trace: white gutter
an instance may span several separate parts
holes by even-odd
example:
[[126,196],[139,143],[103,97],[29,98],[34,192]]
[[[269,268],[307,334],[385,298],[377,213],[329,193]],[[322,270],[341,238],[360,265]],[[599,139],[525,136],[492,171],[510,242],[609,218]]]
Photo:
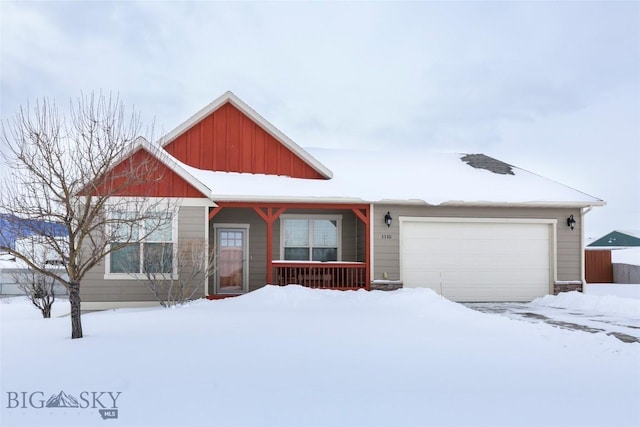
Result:
[[[374,208],[374,204],[370,204],[370,208],[369,212],[370,216],[369,221],[369,231],[368,229],[370,246],[369,249],[369,255],[370,267],[369,265],[370,273],[369,278],[371,282],[375,278],[374,273],[375,268],[374,267],[375,260],[374,239],[375,235],[374,230],[375,226],[374,221],[375,213]],[[370,283],[367,284],[369,287]]]
[[547,202],[492,202],[480,201],[476,202],[470,201],[449,201],[436,204],[432,204],[420,199],[401,200],[385,199],[373,201],[355,197],[309,196],[289,196],[267,195],[230,195],[232,194],[221,195],[211,194],[211,200],[218,202],[252,202],[275,203],[329,203],[346,204],[350,203],[365,204],[389,204],[419,206],[464,207],[521,207],[552,208],[581,208],[597,206],[604,206],[605,202],[599,201],[595,202],[591,201],[575,202],[559,202],[555,201]]

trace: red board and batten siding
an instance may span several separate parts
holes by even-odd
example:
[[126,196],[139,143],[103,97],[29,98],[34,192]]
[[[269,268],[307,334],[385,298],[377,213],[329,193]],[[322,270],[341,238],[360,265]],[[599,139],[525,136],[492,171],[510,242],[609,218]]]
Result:
[[[154,158],[144,149],[141,149],[136,152],[128,159],[120,163],[110,171],[111,180],[109,181],[113,188],[121,187],[116,192],[108,191],[114,196],[158,197],[204,198],[202,197],[208,197],[204,195],[167,166],[159,162]],[[129,175],[129,169],[140,167],[151,162],[152,176],[144,176],[145,183],[125,185],[125,177]],[[99,189],[97,193],[105,194],[104,189]]]
[[182,162],[194,167],[207,170],[289,176],[298,178],[315,179],[324,179],[324,177],[232,104],[227,102],[165,146],[165,150]]

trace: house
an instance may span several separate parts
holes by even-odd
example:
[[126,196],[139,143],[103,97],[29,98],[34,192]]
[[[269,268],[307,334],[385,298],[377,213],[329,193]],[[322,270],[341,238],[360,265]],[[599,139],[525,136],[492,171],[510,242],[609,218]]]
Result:
[[51,236],[67,236],[65,225],[48,221],[24,219],[10,214],[0,214],[0,246],[14,247],[16,240],[23,239],[30,236],[40,235]]
[[[198,295],[215,298],[246,293],[268,284],[291,284],[334,289],[378,289],[399,287],[427,287],[455,301],[526,301],[542,295],[569,289],[580,289],[584,280],[583,236],[584,212],[605,202],[596,198],[482,154],[427,153],[420,150],[358,151],[302,148],[231,92],[225,93],[154,144],[140,139],[131,159],[155,158],[162,163],[162,177],[152,190],[153,197],[177,200],[181,206],[163,234],[135,248],[145,253],[123,272],[118,254],[113,254],[86,276],[80,292],[86,309],[151,304],[151,294],[130,277],[155,243],[200,242],[216,248],[218,265],[215,276],[203,283]],[[141,191],[134,187],[122,197],[138,197]]]
[[586,281],[590,283],[612,283],[635,284],[640,283],[640,231],[621,231],[615,230],[591,242],[585,249],[585,261]]
[[[27,220],[11,215],[0,215],[0,245],[18,249],[25,253],[31,254],[34,260],[52,270],[58,270],[63,269],[63,261],[57,253],[48,249],[45,240],[42,235],[52,236],[58,240],[60,247],[64,247],[66,240],[66,230],[63,225],[45,221]],[[26,263],[6,253],[0,252],[0,297],[24,295],[24,291],[20,288],[20,284],[33,280],[34,272]],[[68,293],[66,288],[61,283],[55,283],[54,288],[56,295],[62,296]]]
[[[31,268],[23,261],[7,253],[0,252],[0,297],[25,295],[25,291],[20,287],[29,284],[39,277],[44,277]],[[34,260],[50,271],[54,271],[62,277],[66,277],[64,261],[56,252],[48,249],[48,245],[41,236],[30,235],[26,237],[15,238],[10,245],[25,253],[32,254]],[[64,296],[68,295],[68,291],[64,285],[58,282],[48,281],[52,279],[47,279],[47,283],[52,283],[54,291],[56,296]],[[61,247],[67,243],[64,237],[57,238]]]

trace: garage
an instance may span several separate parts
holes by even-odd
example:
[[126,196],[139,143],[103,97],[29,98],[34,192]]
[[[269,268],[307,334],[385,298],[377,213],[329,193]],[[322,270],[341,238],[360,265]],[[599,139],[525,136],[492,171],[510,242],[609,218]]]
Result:
[[421,287],[430,288],[449,299],[462,302],[501,301],[528,301],[549,293],[554,271],[552,264],[555,236],[555,220],[480,218],[476,219],[462,218],[442,218],[400,217],[400,255],[401,277],[405,287]]

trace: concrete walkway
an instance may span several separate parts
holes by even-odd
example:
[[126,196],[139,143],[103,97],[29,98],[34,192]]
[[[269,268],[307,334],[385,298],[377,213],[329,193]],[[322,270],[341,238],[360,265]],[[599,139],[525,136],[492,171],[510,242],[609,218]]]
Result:
[[583,331],[593,333],[602,333],[613,336],[626,343],[640,342],[640,321],[629,318],[592,313],[571,309],[533,306],[527,303],[464,303],[464,305],[474,310],[486,313],[502,315],[512,319],[536,323],[542,322],[565,329]]

